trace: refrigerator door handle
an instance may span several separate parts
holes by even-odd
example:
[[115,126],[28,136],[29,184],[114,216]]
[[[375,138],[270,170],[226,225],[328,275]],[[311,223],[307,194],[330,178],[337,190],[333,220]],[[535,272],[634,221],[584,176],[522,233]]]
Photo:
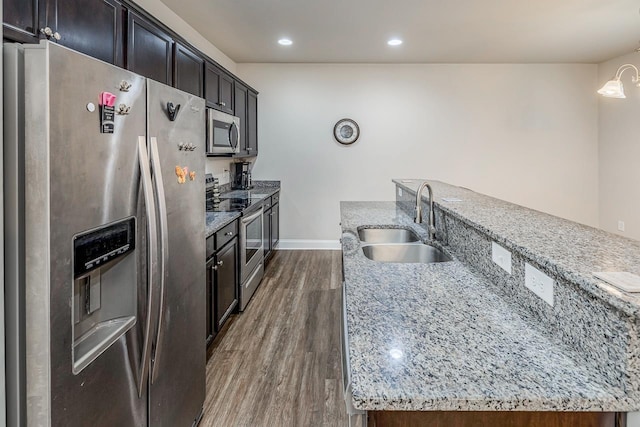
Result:
[[165,286],[167,271],[169,253],[168,248],[168,220],[165,194],[157,141],[156,137],[150,137],[151,161],[156,193],[156,201],[158,206],[161,244],[160,249],[161,254],[160,261],[160,293],[159,312],[156,331],[155,352],[152,360],[151,373],[151,383],[153,384],[159,371],[158,367],[162,349],[163,329],[165,302]]
[[145,136],[138,136],[138,156],[146,210],[149,237],[148,242],[148,287],[146,307],[146,320],[144,328],[144,332],[142,358],[137,380],[139,398],[142,397],[149,371],[151,340],[151,330],[152,304],[156,278],[155,273],[157,266],[158,254],[157,241],[158,243],[155,206],[148,155]]

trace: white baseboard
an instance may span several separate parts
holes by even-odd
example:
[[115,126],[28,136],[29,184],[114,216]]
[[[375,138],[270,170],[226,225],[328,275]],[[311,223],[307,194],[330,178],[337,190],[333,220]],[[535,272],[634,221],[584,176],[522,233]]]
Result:
[[339,240],[313,240],[291,239],[281,239],[277,247],[277,250],[337,250],[341,249],[341,246]]

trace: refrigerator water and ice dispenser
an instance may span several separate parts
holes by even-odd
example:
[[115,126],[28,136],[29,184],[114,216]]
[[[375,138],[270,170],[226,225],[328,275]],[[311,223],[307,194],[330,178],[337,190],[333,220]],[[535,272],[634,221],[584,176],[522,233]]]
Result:
[[72,313],[73,319],[73,371],[76,375],[98,357],[132,327],[136,321],[137,277],[135,251],[136,225],[134,216],[78,234],[73,239],[73,269],[74,277]]

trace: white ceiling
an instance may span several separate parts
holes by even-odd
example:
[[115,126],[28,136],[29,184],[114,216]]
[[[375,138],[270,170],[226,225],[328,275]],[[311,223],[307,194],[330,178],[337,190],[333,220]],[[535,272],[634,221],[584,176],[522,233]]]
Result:
[[[235,62],[348,62],[371,63],[507,63],[560,62],[596,63],[633,51],[640,43],[640,0],[314,0],[161,0]],[[386,45],[386,41],[393,36],[404,40],[404,44],[394,48]],[[289,37],[295,43],[288,47],[277,45],[277,39]]]

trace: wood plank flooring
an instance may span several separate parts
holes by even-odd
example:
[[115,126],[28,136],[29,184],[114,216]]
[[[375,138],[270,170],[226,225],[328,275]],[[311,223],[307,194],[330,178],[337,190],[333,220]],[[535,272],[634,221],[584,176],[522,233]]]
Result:
[[344,426],[348,424],[341,383],[340,335],[341,295],[341,251],[277,251],[268,266],[262,283],[244,313],[233,317],[217,337],[207,367],[207,393],[201,426]]

